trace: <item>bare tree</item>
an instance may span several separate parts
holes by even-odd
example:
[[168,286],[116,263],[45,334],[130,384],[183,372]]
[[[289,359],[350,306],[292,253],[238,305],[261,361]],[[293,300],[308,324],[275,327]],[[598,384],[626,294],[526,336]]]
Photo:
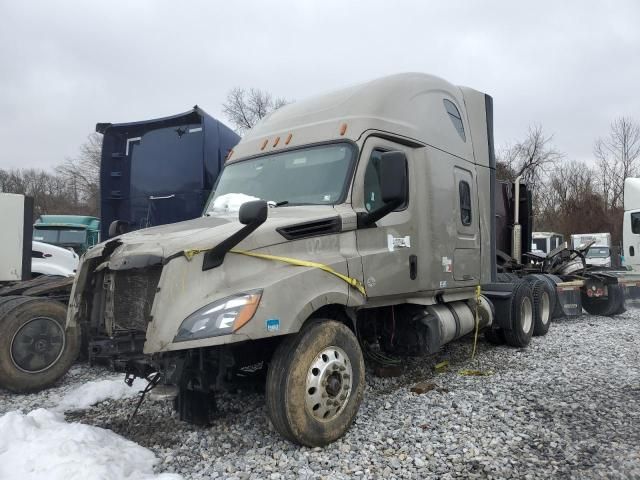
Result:
[[512,181],[519,176],[534,189],[542,183],[549,168],[564,158],[564,154],[555,149],[552,145],[553,136],[546,136],[540,125],[530,127],[525,139],[513,145],[507,145],[498,152],[497,167],[498,178]]
[[258,121],[269,113],[289,103],[286,99],[279,97],[274,98],[270,93],[259,89],[252,88],[248,91],[242,88],[233,88],[227,95],[226,101],[223,104],[223,112],[227,118],[233,125],[238,132],[241,133],[253,127]]
[[86,204],[89,214],[98,215],[99,211],[99,199],[100,169],[102,142],[102,135],[94,132],[88,136],[86,141],[80,146],[78,156],[71,158],[67,158],[60,166],[56,167],[56,173],[61,177],[66,180],[74,198],[75,203],[79,203]]
[[43,214],[69,214],[98,215],[99,197],[99,176],[101,149],[101,136],[93,133],[80,148],[78,156],[67,160],[62,164],[55,168],[53,172],[34,169],[22,169],[0,170],[0,192],[24,194],[34,198],[34,213],[36,217]]
[[607,137],[597,139],[594,146],[594,154],[598,162],[600,187],[601,187],[605,202],[608,208],[622,207],[625,178],[636,176],[640,173],[640,126],[629,117],[621,117],[614,120],[610,127],[610,131]]

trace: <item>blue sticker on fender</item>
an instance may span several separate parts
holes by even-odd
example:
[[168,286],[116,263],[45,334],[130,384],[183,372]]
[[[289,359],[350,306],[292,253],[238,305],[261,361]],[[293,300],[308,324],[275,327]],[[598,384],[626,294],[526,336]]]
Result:
[[266,321],[266,327],[267,331],[272,332],[278,331],[280,326],[280,320],[278,319],[269,319],[267,320]]

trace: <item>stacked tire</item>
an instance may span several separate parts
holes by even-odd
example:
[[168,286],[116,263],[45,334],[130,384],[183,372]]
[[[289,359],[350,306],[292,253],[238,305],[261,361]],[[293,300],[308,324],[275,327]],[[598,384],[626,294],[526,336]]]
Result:
[[582,305],[585,311],[591,315],[608,316],[612,316],[625,312],[625,300],[623,287],[618,284],[607,285],[607,297],[599,298],[590,297],[583,291],[581,294]]
[[51,386],[65,374],[78,356],[80,345],[80,336],[76,328],[65,332],[66,316],[66,306],[59,302],[45,298],[22,296],[0,296],[0,386],[14,392],[34,392]]

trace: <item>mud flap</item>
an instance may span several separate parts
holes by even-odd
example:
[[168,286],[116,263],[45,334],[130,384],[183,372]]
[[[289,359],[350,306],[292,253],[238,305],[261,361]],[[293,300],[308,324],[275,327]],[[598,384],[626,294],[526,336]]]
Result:
[[626,303],[636,306],[640,306],[640,283],[623,283],[624,293]]
[[579,286],[559,286],[556,288],[558,301],[565,316],[577,316],[582,314],[582,308],[581,291]]

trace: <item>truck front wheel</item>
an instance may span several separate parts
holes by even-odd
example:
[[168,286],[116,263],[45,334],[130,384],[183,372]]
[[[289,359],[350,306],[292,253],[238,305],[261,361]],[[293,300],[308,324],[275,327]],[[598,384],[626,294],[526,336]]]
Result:
[[344,435],[352,423],[362,401],[364,386],[364,359],[357,339],[351,330],[342,323],[332,320],[319,319],[313,321],[297,334],[283,340],[270,362],[266,386],[266,399],[267,411],[276,430],[284,437],[294,442],[308,446],[322,446],[330,443]]

